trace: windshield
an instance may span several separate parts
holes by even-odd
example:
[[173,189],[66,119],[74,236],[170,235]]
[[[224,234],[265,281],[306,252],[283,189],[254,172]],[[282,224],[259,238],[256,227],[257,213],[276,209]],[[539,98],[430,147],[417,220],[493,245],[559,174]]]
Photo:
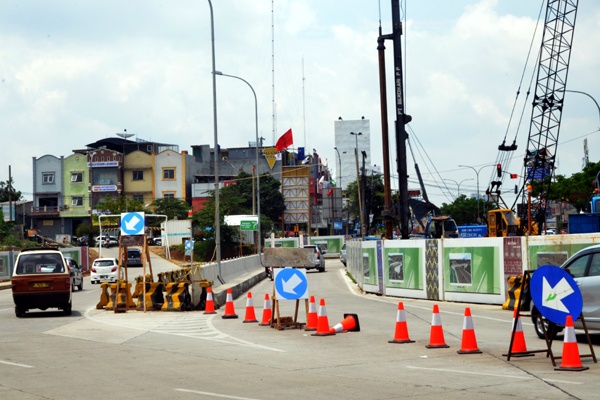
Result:
[[64,273],[65,269],[62,257],[59,253],[55,254],[47,253],[42,254],[24,254],[20,256],[16,270],[18,274],[28,274],[51,273]]

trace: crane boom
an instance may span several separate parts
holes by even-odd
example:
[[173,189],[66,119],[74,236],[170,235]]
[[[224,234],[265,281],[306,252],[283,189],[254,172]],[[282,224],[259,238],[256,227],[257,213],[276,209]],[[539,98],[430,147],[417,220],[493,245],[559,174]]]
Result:
[[[554,173],[558,141],[572,45],[578,4],[578,0],[548,0],[546,10],[545,23],[540,52],[535,91],[526,154],[524,159],[525,177],[525,186],[530,182],[539,181],[539,191],[531,203],[531,212],[527,211],[527,203],[517,211],[522,221],[534,221],[540,229],[545,221],[547,204],[551,180]],[[525,197],[525,191],[522,187],[521,192]]]

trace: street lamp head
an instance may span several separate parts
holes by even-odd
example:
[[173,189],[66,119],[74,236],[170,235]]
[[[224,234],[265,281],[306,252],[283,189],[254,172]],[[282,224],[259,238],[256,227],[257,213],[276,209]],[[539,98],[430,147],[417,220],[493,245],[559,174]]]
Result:
[[214,74],[217,75],[222,75],[224,74],[220,71],[214,71]]

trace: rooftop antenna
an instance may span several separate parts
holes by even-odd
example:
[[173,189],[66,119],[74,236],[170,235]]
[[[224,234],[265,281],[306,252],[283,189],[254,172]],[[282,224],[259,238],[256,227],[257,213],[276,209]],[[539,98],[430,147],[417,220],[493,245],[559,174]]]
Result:
[[128,130],[124,129],[124,132],[116,133],[116,135],[122,138],[126,139],[131,137],[135,135],[132,133],[127,133],[127,131]]

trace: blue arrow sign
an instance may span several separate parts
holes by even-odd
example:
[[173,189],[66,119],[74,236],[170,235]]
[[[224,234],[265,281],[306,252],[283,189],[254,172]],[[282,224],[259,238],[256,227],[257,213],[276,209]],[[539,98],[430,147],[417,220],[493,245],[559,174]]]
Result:
[[187,250],[191,250],[193,247],[193,242],[194,244],[193,240],[186,240],[185,245],[185,249]]
[[144,235],[145,217],[143,212],[132,212],[128,213],[121,213],[121,235]]
[[274,268],[274,281],[277,299],[288,300],[308,299],[308,284],[305,269],[283,268]]
[[570,314],[574,321],[579,317],[582,311],[583,302],[581,293],[577,284],[568,272],[556,266],[548,265],[537,268],[532,276],[530,284],[532,301],[544,317],[557,324],[562,325],[566,324],[566,317]]

